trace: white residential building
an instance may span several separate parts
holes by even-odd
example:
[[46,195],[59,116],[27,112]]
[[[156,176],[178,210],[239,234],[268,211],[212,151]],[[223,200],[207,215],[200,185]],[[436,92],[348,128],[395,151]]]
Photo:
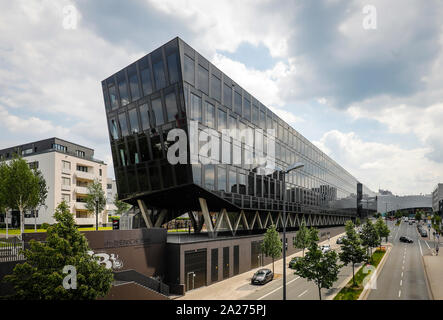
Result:
[[[77,225],[88,226],[96,225],[95,213],[89,213],[86,209],[85,202],[85,198],[88,192],[87,187],[97,178],[102,184],[105,195],[107,191],[107,165],[102,161],[93,158],[94,150],[89,148],[85,147],[56,138],[51,138],[18,146],[0,150],[0,158],[11,159],[14,153],[20,154],[28,163],[33,168],[38,168],[41,172],[46,181],[48,189],[48,195],[46,201],[46,205],[38,208],[36,220],[33,216],[32,212],[25,213],[25,225],[29,225],[47,223],[51,224],[55,222],[53,215],[57,206],[64,200],[68,203],[71,211],[74,215]],[[14,228],[19,225],[19,214],[13,211],[9,221]],[[99,224],[107,223],[107,213],[105,209],[99,216]]]

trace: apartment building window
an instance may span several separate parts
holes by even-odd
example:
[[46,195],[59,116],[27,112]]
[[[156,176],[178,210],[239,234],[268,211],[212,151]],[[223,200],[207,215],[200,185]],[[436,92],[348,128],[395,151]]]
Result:
[[62,160],[62,168],[66,170],[70,170],[71,168],[71,163],[67,161]]
[[88,168],[87,166],[77,165],[77,171],[88,172]]
[[88,214],[89,216],[88,212],[77,211],[76,214],[76,218],[88,218]]
[[99,169],[99,176],[102,176],[102,169]]
[[70,202],[70,195],[68,194],[62,194],[62,201],[65,201],[68,205]]
[[71,184],[71,180],[70,178],[62,177],[62,185],[65,186],[70,186]]
[[83,157],[85,157],[85,153],[84,151],[76,150],[76,152],[75,152],[77,157],[85,158]]
[[23,156],[26,155],[30,154],[34,151],[33,150],[32,148],[28,148],[30,149],[22,150],[22,154]]
[[112,184],[107,184],[107,189],[112,189]]
[[54,143],[53,145],[52,143],[52,149],[54,149],[58,151],[65,152],[67,152],[67,147],[59,144]]
[[39,162],[37,161],[32,162],[28,163],[30,169],[34,169],[35,170],[39,168]]

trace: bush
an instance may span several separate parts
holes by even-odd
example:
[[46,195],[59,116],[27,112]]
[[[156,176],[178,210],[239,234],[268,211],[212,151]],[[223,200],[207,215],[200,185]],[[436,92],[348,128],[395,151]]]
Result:
[[48,223],[44,223],[41,225],[41,229],[43,229],[47,230],[48,229],[50,225]]

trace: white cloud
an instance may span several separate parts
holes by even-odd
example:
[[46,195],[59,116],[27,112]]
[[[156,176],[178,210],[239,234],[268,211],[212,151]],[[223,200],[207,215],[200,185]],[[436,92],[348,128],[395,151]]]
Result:
[[378,191],[378,187],[390,189],[394,193],[402,195],[407,194],[430,193],[435,185],[443,179],[443,164],[434,162],[426,158],[425,154],[430,151],[428,148],[405,149],[398,145],[364,141],[353,132],[345,133],[336,130],[332,130],[324,134],[320,140],[314,142],[317,146],[330,156],[359,180],[374,191]]

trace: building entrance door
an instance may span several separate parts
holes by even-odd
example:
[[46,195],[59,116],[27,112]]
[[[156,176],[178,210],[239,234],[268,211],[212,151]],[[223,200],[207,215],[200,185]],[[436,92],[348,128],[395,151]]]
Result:
[[186,291],[198,288],[206,285],[207,263],[207,253],[206,249],[195,250],[185,251],[185,277]]

